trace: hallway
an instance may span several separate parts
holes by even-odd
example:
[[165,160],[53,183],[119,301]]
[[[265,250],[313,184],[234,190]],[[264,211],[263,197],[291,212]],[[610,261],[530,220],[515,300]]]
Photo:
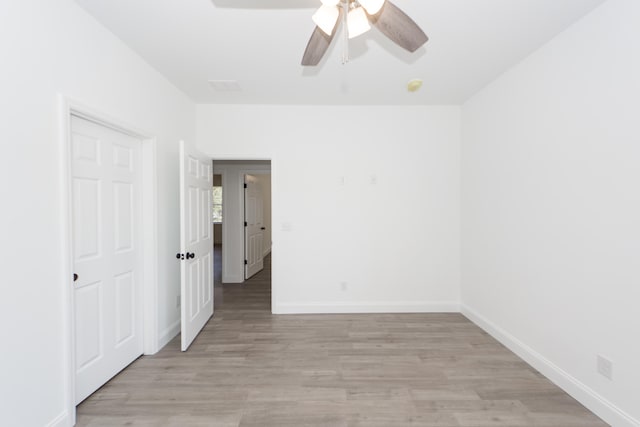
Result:
[[285,315],[271,315],[270,260],[267,256],[264,271],[243,284],[217,285],[215,314],[186,353],[181,354],[179,336],[156,355],[142,357],[100,389],[78,407],[78,426],[273,427],[323,426],[328,427],[387,427],[420,426],[448,427],[473,426],[606,426],[597,417],[496,341],[459,314]]
[[242,284],[222,284],[221,277],[222,253],[221,246],[217,245],[214,248],[214,262],[216,267],[214,269],[214,318],[220,315],[228,316],[233,312],[237,314],[246,311],[262,311],[271,314],[271,253],[264,258],[264,269]]

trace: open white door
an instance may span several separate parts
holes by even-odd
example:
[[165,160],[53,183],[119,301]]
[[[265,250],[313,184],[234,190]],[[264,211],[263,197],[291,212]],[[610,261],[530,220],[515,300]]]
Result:
[[264,250],[263,246],[265,225],[264,227],[264,210],[263,196],[257,178],[251,175],[245,175],[245,279],[248,279],[263,269],[263,258]]
[[180,141],[180,152],[181,252],[177,255],[181,263],[181,345],[182,351],[186,351],[199,332],[213,314],[213,247],[212,212],[212,160],[196,152]]

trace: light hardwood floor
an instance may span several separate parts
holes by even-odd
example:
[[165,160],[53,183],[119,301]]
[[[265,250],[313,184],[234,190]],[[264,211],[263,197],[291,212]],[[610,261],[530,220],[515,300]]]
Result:
[[265,270],[243,285],[216,285],[216,313],[187,353],[180,353],[178,337],[156,355],[139,359],[95,393],[78,407],[78,426],[170,426],[245,427],[360,426],[383,427],[423,426],[518,426],[575,427],[606,426],[603,422],[540,374],[461,315],[455,314],[297,315],[278,316],[270,314],[270,261]]

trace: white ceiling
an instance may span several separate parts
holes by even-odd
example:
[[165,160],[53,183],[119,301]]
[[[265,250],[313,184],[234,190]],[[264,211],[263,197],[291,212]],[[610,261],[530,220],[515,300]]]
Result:
[[[299,63],[314,27],[311,16],[321,0],[75,0],[132,48],[176,86],[198,103],[284,104],[460,104],[484,86],[605,0],[391,0],[413,19],[431,37],[427,45],[413,54],[403,51],[375,29],[349,42],[351,61],[342,66],[342,38],[337,36],[319,67],[304,68]],[[237,80],[242,90],[235,92],[218,92],[208,84],[208,80]],[[412,78],[424,79],[423,89],[417,93],[407,93],[406,84]]]

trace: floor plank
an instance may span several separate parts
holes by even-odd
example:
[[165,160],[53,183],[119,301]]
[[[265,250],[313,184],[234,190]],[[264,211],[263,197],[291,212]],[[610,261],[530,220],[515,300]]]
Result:
[[271,315],[270,260],[267,256],[264,271],[243,284],[220,284],[220,274],[216,275],[215,294],[215,314],[186,353],[180,352],[179,336],[155,356],[141,357],[77,407],[77,425],[92,427],[114,426],[247,427],[361,427],[435,426],[440,427],[524,426],[552,427],[567,426],[606,426],[601,420],[460,314],[285,315]]

